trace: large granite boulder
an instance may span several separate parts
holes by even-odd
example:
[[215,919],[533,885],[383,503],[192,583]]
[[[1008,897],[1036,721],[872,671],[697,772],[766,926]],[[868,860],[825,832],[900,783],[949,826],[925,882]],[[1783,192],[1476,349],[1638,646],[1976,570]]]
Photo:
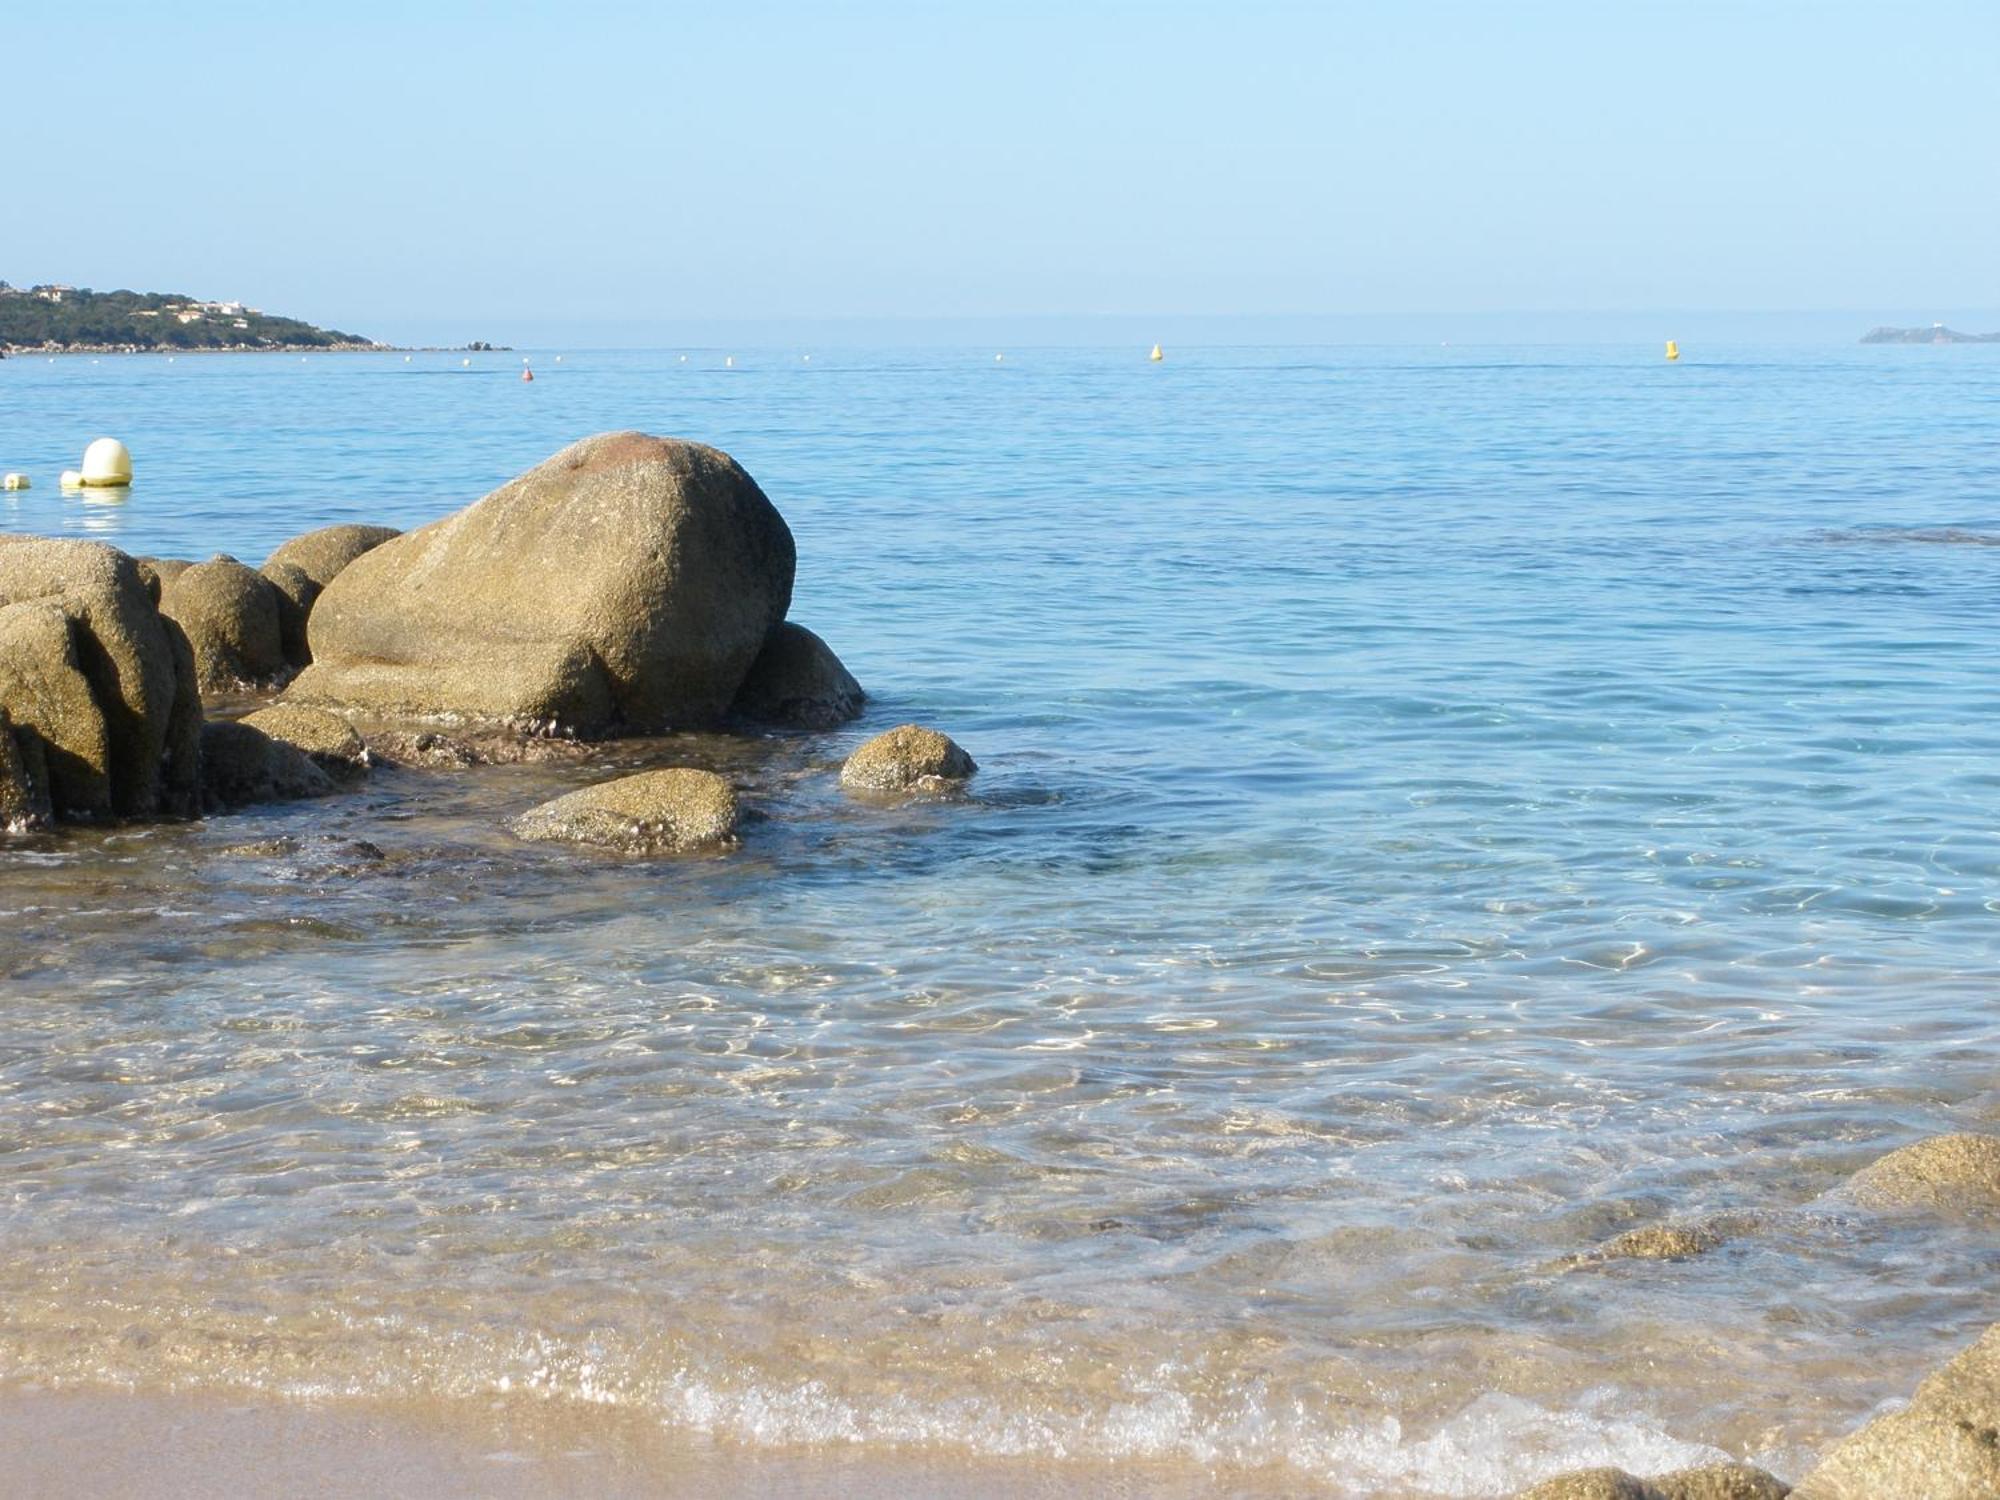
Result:
[[624,431],[582,440],[452,517],[377,545],[342,568],[313,606],[308,629],[312,661],[290,690],[295,701],[360,707],[385,717],[456,717],[595,736],[707,725],[719,721],[790,602],[796,551],[789,529],[752,479],[727,454],[699,445]]
[[0,534],[0,607],[29,601],[55,606],[70,622],[75,664],[88,681],[107,730],[111,810],[119,816],[138,817],[186,812],[165,795],[164,765],[170,722],[177,691],[173,644],[134,559],[103,544]]
[[272,737],[255,726],[239,721],[217,720],[206,723],[201,730],[201,769],[204,804],[211,811],[225,811],[253,803],[301,799],[328,795],[335,789],[331,780],[301,749]]
[[349,523],[326,526],[290,539],[274,551],[263,565],[267,577],[273,568],[295,565],[312,584],[314,593],[324,589],[343,568],[365,553],[401,534],[393,528]]
[[1792,1492],[1796,1500],[1989,1500],[2000,1495],[2000,1325],[1993,1327],[1976,1343],[1921,1382],[1907,1407],[1875,1418],[1834,1446]]
[[60,608],[48,603],[26,602],[0,607],[0,703],[20,735],[36,745],[43,760],[53,809],[65,818],[90,820],[109,817],[113,812],[110,732],[95,694],[78,661],[71,622]]
[[186,569],[164,587],[159,611],[183,627],[194,648],[201,692],[214,694],[267,683],[286,671],[279,595],[269,580],[232,558],[220,556]]
[[691,768],[675,768],[631,775],[576,791],[535,807],[510,822],[510,831],[523,840],[577,842],[635,854],[680,854],[727,847],[734,842],[740,807],[729,781],[713,773]]
[[875,736],[855,750],[842,766],[840,781],[847,789],[885,795],[934,794],[953,790],[972,776],[978,767],[969,754],[941,732],[908,723]]
[[49,791],[42,741],[33,732],[17,732],[6,709],[0,706],[0,833],[18,834],[39,831],[53,823],[54,813]]
[[823,640],[812,631],[791,622],[783,622],[771,633],[738,690],[732,709],[737,716],[758,723],[801,729],[829,729],[859,716],[866,700],[862,688]]

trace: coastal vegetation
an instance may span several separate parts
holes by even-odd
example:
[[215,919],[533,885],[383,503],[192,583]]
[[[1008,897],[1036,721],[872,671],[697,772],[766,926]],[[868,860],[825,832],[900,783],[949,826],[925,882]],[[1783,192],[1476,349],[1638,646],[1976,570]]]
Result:
[[55,284],[18,288],[0,280],[0,350],[15,352],[133,352],[157,350],[228,350],[283,351],[366,349],[384,347],[361,335],[321,328],[297,319],[263,312],[237,301],[206,301],[183,294],[121,290],[101,292]]

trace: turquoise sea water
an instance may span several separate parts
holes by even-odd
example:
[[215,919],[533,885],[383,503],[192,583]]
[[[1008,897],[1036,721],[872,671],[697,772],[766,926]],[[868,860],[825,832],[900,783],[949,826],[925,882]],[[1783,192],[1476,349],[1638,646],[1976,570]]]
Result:
[[[631,426],[728,448],[787,515],[800,549],[794,616],[827,638],[873,695],[860,725],[745,747],[672,740],[621,747],[618,764],[723,757],[767,817],[728,860],[627,864],[513,845],[503,817],[601,766],[382,773],[356,796],[168,829],[82,832],[0,853],[0,1378],[420,1397],[526,1391],[613,1404],[730,1441],[934,1446],[1042,1458],[1133,1455],[1338,1494],[1491,1495],[1573,1462],[1661,1468],[1720,1447],[1795,1475],[1806,1455],[1989,1323],[2000,1266],[1978,1233],[1809,1209],[1847,1170],[1922,1133],[2000,1121],[2000,630],[2000,348],[1703,348],[1446,348],[1031,351],[687,351],[517,355],[19,358],[0,363],[0,464],[38,487],[0,498],[0,526],[255,563],[288,535],[337,520],[422,524],[592,431]],[[912,718],[947,729],[982,765],[969,802],[888,812],[843,801],[829,770],[864,735]],[[1554,1270],[1555,1261],[1634,1225],[1714,1210],[1799,1210],[1696,1261]],[[125,500],[65,499],[54,479],[104,433],[128,442],[139,478]]]

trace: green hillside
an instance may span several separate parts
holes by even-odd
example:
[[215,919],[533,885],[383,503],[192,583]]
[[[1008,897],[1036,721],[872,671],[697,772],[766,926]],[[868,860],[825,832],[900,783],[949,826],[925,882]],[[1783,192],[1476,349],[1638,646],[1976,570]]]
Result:
[[227,301],[206,301],[181,294],[96,291],[52,285],[20,289],[0,280],[0,348],[11,351],[128,350],[300,350],[378,347],[364,336],[322,328]]

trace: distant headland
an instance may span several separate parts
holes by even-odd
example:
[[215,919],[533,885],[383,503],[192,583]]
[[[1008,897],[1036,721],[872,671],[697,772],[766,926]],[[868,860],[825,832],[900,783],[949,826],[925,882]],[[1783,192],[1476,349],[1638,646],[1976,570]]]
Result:
[[264,351],[377,350],[389,347],[356,334],[320,328],[300,320],[269,314],[235,301],[209,301],[172,293],[103,292],[54,284],[19,289],[0,280],[0,352]]
[[1863,336],[1861,342],[1865,344],[1925,344],[2000,343],[2000,332],[1981,334],[1968,334],[1948,328],[1941,323],[1922,328],[1876,327]]

